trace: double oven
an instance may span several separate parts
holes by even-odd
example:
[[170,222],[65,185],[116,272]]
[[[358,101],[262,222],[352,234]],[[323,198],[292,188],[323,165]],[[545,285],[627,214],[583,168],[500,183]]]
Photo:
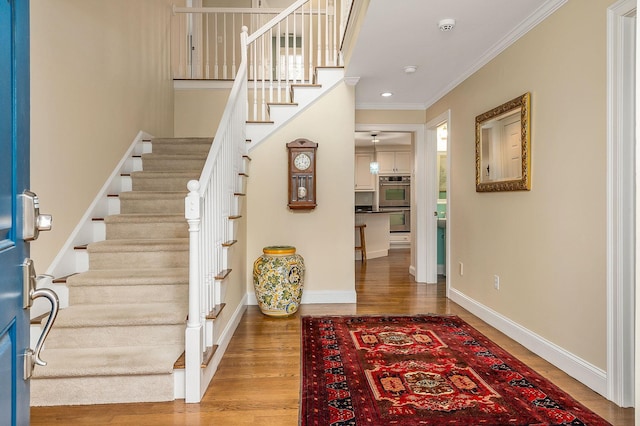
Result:
[[379,176],[379,211],[390,211],[390,232],[410,232],[410,228],[411,180],[411,176]]

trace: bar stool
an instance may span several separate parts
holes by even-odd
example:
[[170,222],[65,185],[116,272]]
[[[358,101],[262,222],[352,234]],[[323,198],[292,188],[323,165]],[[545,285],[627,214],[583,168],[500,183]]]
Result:
[[367,258],[366,257],[366,245],[364,228],[366,227],[366,224],[358,224],[360,225],[355,225],[355,229],[359,229],[360,244],[359,246],[355,246],[355,250],[360,250],[361,254],[362,262],[366,262]]

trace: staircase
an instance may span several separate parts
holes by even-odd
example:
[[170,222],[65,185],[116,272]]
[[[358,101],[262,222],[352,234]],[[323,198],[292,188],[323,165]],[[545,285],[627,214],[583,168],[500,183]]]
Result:
[[55,281],[66,283],[69,289],[69,307],[61,310],[47,340],[43,358],[49,364],[44,368],[36,368],[31,385],[31,405],[70,405],[174,400],[175,396],[174,385],[174,364],[183,352],[188,305],[188,229],[183,212],[188,180],[199,178],[212,140],[208,139],[153,139],[151,153],[141,154],[142,169],[122,177],[130,180],[131,191],[119,193],[120,213],[94,219],[96,226],[104,226],[105,239],[75,248],[79,257],[88,256],[88,270]]
[[[212,139],[152,139],[150,149],[134,151],[144,153],[118,165],[121,170],[134,170],[121,177],[123,184],[107,184],[88,212],[101,211],[88,227],[90,213],[86,214],[54,262],[52,275],[68,275],[50,282],[68,294],[69,306],[61,310],[48,338],[42,357],[49,365],[35,369],[31,384],[31,406],[166,401],[184,397],[186,403],[200,402],[242,315],[246,297],[228,308],[231,314],[217,317],[225,306],[225,290],[229,282],[231,247],[235,242],[250,157],[246,154],[343,80],[336,43],[331,48],[319,49],[316,62],[302,61],[312,75],[303,81],[281,80],[280,75],[265,71],[266,59],[255,62],[255,52],[272,43],[269,26],[264,26],[249,37],[245,27],[241,35],[242,59],[212,145]],[[277,27],[295,25],[297,12],[316,18],[315,28],[330,27],[338,35],[331,6],[313,13],[306,0],[297,0],[269,24]],[[291,53],[285,41],[285,57],[278,69],[287,69]],[[282,90],[271,90],[274,83],[288,94],[281,99],[271,97]],[[76,241],[94,241],[70,253]],[[248,46],[253,46],[254,59],[250,65],[247,56]],[[242,259],[238,280],[242,280],[246,259]],[[106,198],[106,188],[118,193]]]

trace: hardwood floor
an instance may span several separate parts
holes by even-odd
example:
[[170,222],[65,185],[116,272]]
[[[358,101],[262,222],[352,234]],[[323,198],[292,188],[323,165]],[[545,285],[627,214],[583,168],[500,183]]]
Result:
[[436,285],[417,285],[408,273],[409,250],[392,250],[389,257],[368,260],[365,266],[356,261],[356,287],[358,295],[358,305],[303,305],[294,317],[286,319],[275,319],[263,316],[255,305],[249,307],[231,342],[215,376],[201,404],[186,404],[182,401],[160,403],[124,404],[63,407],[34,407],[31,411],[31,425],[183,425],[282,426],[297,425],[300,384],[300,315],[343,314],[396,314],[449,313],[457,315],[614,425],[633,425],[634,409],[621,409],[472,315],[456,304],[446,299],[444,281]]

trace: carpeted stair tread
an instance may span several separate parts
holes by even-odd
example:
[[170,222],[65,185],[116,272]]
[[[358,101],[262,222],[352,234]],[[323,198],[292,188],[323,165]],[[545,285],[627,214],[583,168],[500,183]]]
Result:
[[213,139],[212,137],[210,138],[160,138],[152,140],[152,152],[165,154],[174,153],[180,154],[209,152]]
[[142,199],[146,200],[165,199],[176,199],[174,198],[184,199],[188,192],[187,188],[183,191],[129,191],[120,193],[119,196],[120,199]]
[[131,181],[131,186],[134,191],[179,191],[186,190],[188,181],[191,180],[196,180],[200,178],[201,170],[201,166],[196,169],[176,172],[154,171],[138,171],[130,173]]
[[107,216],[104,220],[106,224],[115,223],[151,223],[162,222],[183,223],[187,223],[184,214],[165,214],[155,213],[151,214],[139,213],[128,213],[126,214],[119,214]]
[[145,285],[163,285],[188,284],[188,268],[155,268],[151,269],[137,269],[121,270],[117,269],[107,270],[91,270],[68,277],[66,283],[68,287],[96,285],[97,286],[122,286]]
[[143,170],[148,171],[166,171],[189,170],[201,170],[205,163],[207,152],[202,152],[183,154],[159,154],[155,153],[145,154],[142,155]]
[[[153,325],[186,324],[187,306],[178,306],[174,303],[142,303],[138,304],[92,304],[84,304],[74,305],[60,311],[55,322],[55,328],[101,327],[120,326]],[[43,323],[47,322],[45,317]]]
[[87,250],[91,253],[110,252],[137,252],[172,251],[184,251],[189,249],[189,238],[170,238],[168,239],[147,239],[149,240],[133,239],[107,240],[91,243],[87,246]]
[[177,144],[198,143],[207,144],[211,145],[212,141],[213,141],[213,137],[160,137],[151,139],[152,144],[155,143],[164,143]]
[[197,179],[200,177],[201,169],[194,169],[192,170],[170,171],[135,171],[130,173],[132,178],[139,177],[150,179],[165,179],[184,178],[188,178]]
[[186,185],[182,185],[177,191],[144,191],[140,190],[124,192],[119,194],[120,210],[120,214],[141,213],[174,213],[184,215],[184,199],[188,193]]
[[121,376],[171,374],[173,370],[173,364],[184,350],[184,346],[176,345],[113,347],[87,348],[49,349],[42,350],[42,357],[48,364],[44,367],[37,367],[34,371],[34,378],[80,377],[91,376]]

